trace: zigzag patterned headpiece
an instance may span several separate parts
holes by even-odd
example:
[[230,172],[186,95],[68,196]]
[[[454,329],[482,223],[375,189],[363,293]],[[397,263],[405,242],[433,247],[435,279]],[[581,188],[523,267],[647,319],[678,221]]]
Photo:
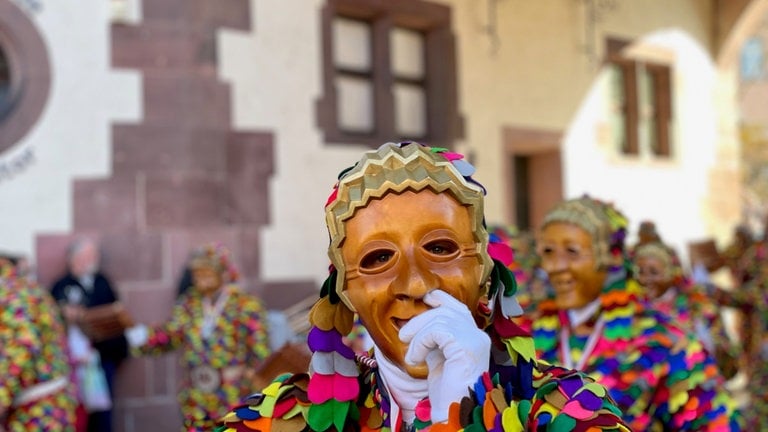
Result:
[[209,266],[222,274],[226,282],[236,282],[239,278],[239,272],[233,261],[231,253],[225,246],[217,242],[212,242],[197,247],[191,251],[188,262],[189,267],[205,266]]
[[604,271],[614,267],[622,266],[625,258],[624,242],[628,223],[627,218],[611,204],[586,196],[580,198],[564,201],[560,203],[547,213],[542,224],[542,229],[552,223],[561,222],[573,224],[585,230],[591,236],[593,243],[593,250],[598,267]]
[[345,266],[340,247],[346,235],[345,224],[360,209],[366,207],[371,200],[381,198],[388,193],[399,193],[407,190],[416,192],[429,189],[436,193],[449,193],[461,204],[469,207],[478,255],[481,261],[477,289],[487,289],[491,307],[484,314],[498,316],[516,316],[523,313],[514,296],[517,284],[502,257],[512,257],[507,245],[490,242],[483,215],[483,202],[485,189],[471,177],[475,170],[460,154],[411,142],[385,144],[375,151],[367,152],[357,164],[343,171],[326,204],[326,221],[330,237],[328,253],[331,262],[330,273],[321,290],[321,297],[315,304],[310,314],[310,322],[313,326],[308,338],[308,345],[313,352],[308,389],[308,397],[312,403],[306,419],[312,430],[325,431],[335,426],[336,430],[344,430],[345,421],[358,415],[355,402],[359,394],[358,370],[352,350],[343,344],[342,338],[350,332],[353,324],[354,310],[345,293]]
[[408,190],[416,192],[430,188],[435,193],[449,193],[461,204],[470,208],[478,254],[481,258],[483,267],[478,282],[480,287],[489,276],[493,264],[487,252],[488,236],[483,221],[483,202],[484,188],[469,178],[475,169],[459,155],[440,148],[432,148],[415,143],[386,143],[374,151],[365,153],[362,159],[353,167],[343,172],[326,207],[326,221],[331,239],[328,251],[329,258],[339,274],[335,288],[336,293],[350,309],[355,310],[345,295],[345,266],[340,247],[346,237],[345,222],[352,217],[358,209],[366,207],[371,200],[378,199],[389,193],[398,193]]

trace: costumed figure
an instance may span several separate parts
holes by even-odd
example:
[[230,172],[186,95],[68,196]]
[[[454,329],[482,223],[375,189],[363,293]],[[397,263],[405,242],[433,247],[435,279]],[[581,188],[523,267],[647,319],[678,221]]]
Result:
[[745,327],[750,330],[744,333],[743,344],[746,358],[745,369],[747,380],[746,388],[749,393],[750,399],[748,407],[744,409],[748,430],[761,431],[768,430],[768,243],[764,240],[757,243],[747,252],[745,269],[750,273],[747,282],[733,290],[727,291],[715,287],[715,298],[721,304],[739,309],[745,315]]
[[742,266],[746,263],[745,256],[754,243],[753,237],[752,233],[747,225],[740,224],[733,228],[733,236],[730,243],[726,246],[721,254],[725,263],[731,274],[733,280],[736,286],[749,281],[749,275]]
[[[313,353],[309,374],[285,374],[224,417],[218,431],[351,431],[546,431],[597,430],[628,431],[604,388],[581,373],[541,363],[535,358],[532,338],[508,318],[523,313],[515,298],[515,280],[506,265],[488,254],[488,236],[483,219],[484,188],[471,178],[474,168],[455,153],[410,142],[388,143],[366,154],[354,167],[343,171],[326,205],[326,221],[330,236],[329,256],[334,266],[309,317],[313,326],[307,341]],[[341,341],[351,330],[356,312],[375,345],[367,355],[357,355]]]
[[15,432],[37,431],[42,432],[75,432],[77,401],[76,387],[70,385],[71,372],[68,360],[67,343],[64,325],[55,302],[43,288],[15,274],[15,268],[8,260],[0,259],[0,430]]
[[180,349],[180,365],[183,376],[178,398],[186,431],[209,431],[215,426],[215,420],[226,413],[228,407],[236,404],[249,393],[254,371],[269,354],[266,312],[258,298],[242,291],[236,284],[238,273],[226,248],[217,244],[208,244],[194,250],[191,255],[189,265],[192,274],[193,288],[179,297],[168,322],[150,327],[140,324],[125,331],[134,354],[161,354]]
[[708,294],[706,287],[695,284],[685,276],[678,256],[672,248],[660,242],[650,242],[637,247],[634,252],[633,261],[637,280],[643,287],[648,300],[648,307],[672,317],[673,322],[694,334],[709,352],[714,355],[718,366],[724,378],[731,379],[738,371],[738,358],[741,350],[729,339],[719,306]]
[[[761,319],[759,310],[749,303],[750,299],[756,299],[760,297],[765,278],[768,274],[768,221],[766,221],[766,231],[761,239],[751,242],[741,255],[737,264],[733,264],[732,271],[735,286],[733,290],[726,291],[721,289],[716,289],[716,294],[724,305],[735,307],[740,311],[740,325],[738,332],[744,348],[745,368],[749,377],[754,366],[749,361],[758,357],[761,350],[760,341],[762,339],[760,323]],[[738,244],[743,245],[747,244],[746,239],[741,239]]]
[[539,303],[540,315],[532,324],[537,353],[546,361],[585,372],[607,387],[623,412],[625,420],[634,431],[718,431],[739,430],[739,418],[734,409],[734,402],[724,389],[724,380],[717,368],[714,360],[697,340],[672,322],[668,316],[647,308],[641,300],[642,292],[637,282],[629,277],[627,262],[624,255],[624,242],[627,219],[611,205],[586,197],[562,202],[549,211],[543,221],[538,243],[543,268],[547,271],[555,294],[554,299]]

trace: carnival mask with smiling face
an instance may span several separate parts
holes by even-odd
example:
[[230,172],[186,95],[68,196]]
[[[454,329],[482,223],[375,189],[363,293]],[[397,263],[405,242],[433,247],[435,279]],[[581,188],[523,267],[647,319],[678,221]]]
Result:
[[660,244],[651,243],[642,246],[637,249],[634,264],[636,277],[638,281],[649,293],[652,299],[663,295],[667,290],[675,284],[675,267],[673,253]]
[[635,262],[637,279],[642,286],[647,289],[653,298],[663,295],[672,285],[672,278],[666,268],[666,264],[662,260],[657,257],[651,256],[644,256],[636,258]]
[[429,308],[423,301],[424,294],[435,289],[446,291],[464,303],[474,313],[478,308],[478,302],[486,292],[486,285],[493,263],[487,251],[488,235],[483,225],[483,188],[469,179],[471,173],[456,167],[455,154],[444,155],[445,149],[432,149],[415,143],[399,144],[387,143],[374,152],[368,152],[356,166],[344,172],[326,207],[326,220],[331,240],[329,256],[338,274],[333,290],[347,308],[357,313],[376,345],[386,357],[415,378],[427,378],[426,364],[413,367],[405,364],[404,357],[408,347],[400,341],[398,334],[401,327],[412,318]]
[[587,231],[574,224],[563,222],[555,222],[545,226],[542,230],[539,242],[539,253],[541,257],[541,266],[548,273],[549,279],[555,293],[555,302],[559,309],[577,309],[585,306],[596,299],[600,295],[607,275],[606,271],[600,269],[593,252],[592,236]]
[[191,273],[192,279],[195,289],[205,296],[213,294],[219,290],[223,284],[222,271],[212,264],[205,262],[194,262],[191,266]]
[[209,296],[218,292],[220,288],[227,284],[236,282],[238,278],[238,272],[232,261],[231,254],[229,250],[221,244],[215,243],[208,243],[194,249],[190,254],[188,263],[188,267],[191,273],[193,285],[198,292],[205,296]]
[[399,340],[399,331],[409,320],[429,308],[423,301],[424,295],[431,290],[440,289],[450,294],[475,311],[481,296],[478,278],[482,264],[477,249],[469,209],[461,205],[448,193],[436,193],[429,189],[417,192],[407,191],[399,194],[389,193],[380,199],[372,201],[346,222],[346,238],[341,249],[346,268],[346,295],[378,347],[389,359],[415,377],[424,379],[427,375],[427,365],[409,366],[403,360],[409,346]]
[[609,271],[622,268],[624,248],[624,236],[627,224],[626,218],[610,204],[584,196],[584,197],[561,202],[546,214],[537,241],[537,248],[541,257],[541,266],[548,273],[549,279],[555,293],[555,302],[559,309],[579,309],[594,301],[601,295]]

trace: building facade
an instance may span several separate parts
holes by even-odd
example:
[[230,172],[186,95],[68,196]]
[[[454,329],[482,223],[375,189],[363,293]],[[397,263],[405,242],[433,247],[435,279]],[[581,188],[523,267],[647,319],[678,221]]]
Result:
[[[695,238],[725,239],[744,216],[740,123],[744,97],[739,100],[741,51],[766,14],[766,1],[562,0],[296,0],[292,2],[257,0],[92,0],[76,7],[54,0],[0,0],[0,200],[3,211],[0,248],[32,257],[39,280],[48,285],[63,271],[64,251],[71,238],[85,234],[98,236],[104,248],[105,268],[137,321],[150,323],[166,319],[176,295],[176,284],[188,250],[202,241],[219,240],[231,248],[243,271],[245,288],[264,297],[270,307],[279,309],[316,294],[328,266],[323,206],[339,171],[355,162],[361,151],[391,140],[409,139],[457,149],[475,164],[489,195],[486,212],[489,223],[535,228],[550,204],[585,193],[614,202],[628,214],[634,228],[643,219],[655,219],[663,236],[679,246]],[[175,357],[131,360],[119,375],[118,430],[132,432],[177,426]]]

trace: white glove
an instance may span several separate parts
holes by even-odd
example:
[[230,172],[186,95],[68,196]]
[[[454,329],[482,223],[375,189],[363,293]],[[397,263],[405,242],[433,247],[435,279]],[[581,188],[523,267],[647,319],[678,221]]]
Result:
[[477,326],[469,309],[457,299],[442,290],[434,290],[424,295],[424,302],[433,308],[411,319],[399,332],[400,340],[410,345],[404,360],[408,365],[416,365],[426,362],[428,369],[428,391],[431,408],[431,418],[433,423],[448,421],[449,406],[469,395],[469,390],[476,382],[483,372],[488,370],[491,344],[489,336]]
[[142,324],[138,324],[125,330],[125,336],[127,340],[128,344],[131,348],[136,348],[140,347],[148,342],[149,338],[149,332],[147,326]]
[[709,273],[706,268],[703,264],[696,264],[693,268],[691,273],[691,277],[694,283],[705,285],[710,284],[711,282]]

